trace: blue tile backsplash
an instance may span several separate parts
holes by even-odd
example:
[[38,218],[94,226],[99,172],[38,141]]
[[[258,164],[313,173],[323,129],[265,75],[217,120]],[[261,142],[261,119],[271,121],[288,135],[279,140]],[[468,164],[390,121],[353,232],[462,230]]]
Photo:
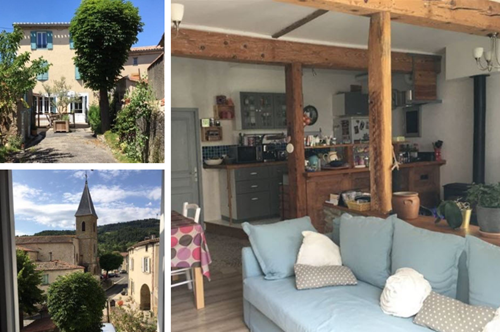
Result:
[[221,155],[227,155],[230,147],[234,145],[221,145],[219,146],[208,146],[202,147],[202,154],[203,160],[208,159],[215,158],[219,158],[223,156]]

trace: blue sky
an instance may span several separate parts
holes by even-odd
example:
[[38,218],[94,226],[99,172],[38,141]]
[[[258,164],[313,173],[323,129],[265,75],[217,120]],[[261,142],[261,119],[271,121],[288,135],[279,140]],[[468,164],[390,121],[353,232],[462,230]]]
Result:
[[[13,22],[70,22],[81,0],[54,0],[46,1],[34,0],[12,1],[1,1],[0,16],[0,31],[4,30],[11,31]],[[139,12],[145,25],[144,31],[138,35],[139,41],[135,46],[152,46],[158,44],[164,31],[164,12],[165,4],[164,0],[130,0],[134,5],[139,8]]]
[[[30,235],[43,230],[74,229],[74,216],[79,204],[85,181],[85,170],[67,170],[63,171],[41,170],[37,171],[25,170],[13,170],[14,211],[16,235]],[[151,170],[96,170],[88,172],[88,179],[89,187],[96,211],[99,217],[98,225],[130,221],[138,219],[159,218],[161,199],[161,171]]]

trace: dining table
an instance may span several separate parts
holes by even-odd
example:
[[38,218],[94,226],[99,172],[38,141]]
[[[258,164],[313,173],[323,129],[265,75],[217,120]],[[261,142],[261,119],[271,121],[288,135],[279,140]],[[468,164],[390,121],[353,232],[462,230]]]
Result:
[[210,273],[209,266],[211,259],[207,244],[203,227],[192,219],[184,216],[177,212],[172,210],[171,215],[171,268],[192,268],[194,272],[194,293],[195,305],[197,309],[201,309],[205,307],[204,300],[204,296],[203,275],[210,281]]

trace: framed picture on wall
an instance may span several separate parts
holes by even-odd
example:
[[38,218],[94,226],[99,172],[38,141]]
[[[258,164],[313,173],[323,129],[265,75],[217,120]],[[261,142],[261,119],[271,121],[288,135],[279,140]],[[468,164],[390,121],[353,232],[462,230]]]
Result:
[[406,107],[403,109],[404,113],[404,124],[405,134],[404,132],[405,137],[421,137],[421,106],[413,106],[411,107]]

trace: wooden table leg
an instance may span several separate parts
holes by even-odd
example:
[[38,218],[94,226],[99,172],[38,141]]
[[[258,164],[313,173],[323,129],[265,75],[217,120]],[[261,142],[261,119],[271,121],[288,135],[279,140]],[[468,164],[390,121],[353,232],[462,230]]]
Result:
[[204,298],[203,276],[202,274],[201,267],[196,267],[195,269],[194,267],[195,290],[194,294],[195,298],[195,304],[197,309],[202,309],[205,307]]

